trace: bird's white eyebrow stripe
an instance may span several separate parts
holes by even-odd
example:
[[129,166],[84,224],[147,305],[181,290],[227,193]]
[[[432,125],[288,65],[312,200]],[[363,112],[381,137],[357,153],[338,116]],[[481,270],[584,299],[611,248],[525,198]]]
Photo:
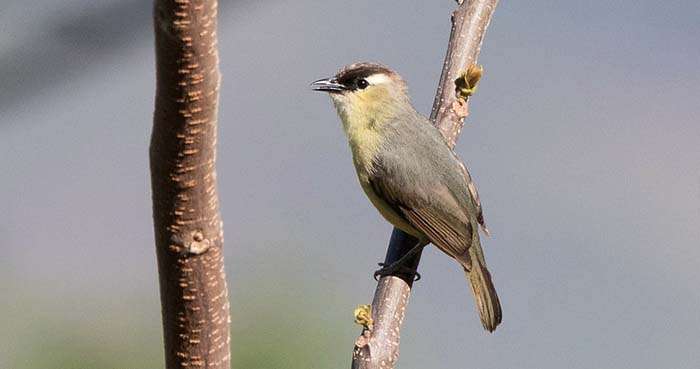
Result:
[[383,73],[375,73],[365,78],[368,83],[372,85],[375,85],[389,82],[390,80],[389,76]]

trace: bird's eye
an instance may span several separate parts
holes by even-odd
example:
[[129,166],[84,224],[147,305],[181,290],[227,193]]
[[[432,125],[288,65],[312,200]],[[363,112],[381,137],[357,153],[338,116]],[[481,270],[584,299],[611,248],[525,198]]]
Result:
[[365,89],[369,84],[367,80],[365,79],[358,79],[358,80],[356,83],[358,89]]

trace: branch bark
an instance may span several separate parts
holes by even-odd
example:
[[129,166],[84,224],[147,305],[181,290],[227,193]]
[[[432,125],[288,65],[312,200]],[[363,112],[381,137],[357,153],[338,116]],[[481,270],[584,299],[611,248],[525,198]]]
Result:
[[229,346],[229,304],[222,251],[223,233],[218,203],[215,165],[217,133],[217,114],[219,78],[216,28],[217,24],[217,0],[154,0],[157,83],[154,118],[150,149],[150,157],[154,226],[161,295],[166,368],[229,368],[230,355]]
[[[430,119],[442,133],[450,147],[454,147],[468,112],[466,99],[460,100],[456,94],[454,81],[471,65],[476,64],[485,32],[497,4],[498,0],[461,0],[459,6],[452,14],[452,28],[441,76],[433,106]],[[352,369],[387,369],[394,368],[399,356],[400,332],[413,281],[413,274],[398,274],[382,277],[378,282],[371,308],[372,324],[365,328],[356,342],[353,352]],[[387,266],[399,259],[415,246],[419,240],[395,228],[392,233],[385,260]],[[420,252],[405,265],[417,268],[420,260]]]

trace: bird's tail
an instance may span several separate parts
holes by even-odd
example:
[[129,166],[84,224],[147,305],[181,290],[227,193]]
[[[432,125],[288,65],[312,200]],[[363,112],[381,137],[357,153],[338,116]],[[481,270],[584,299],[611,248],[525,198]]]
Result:
[[492,333],[501,322],[502,316],[501,305],[491,278],[491,276],[487,268],[480,243],[477,239],[470,247],[469,251],[471,263],[470,268],[464,267],[480,316],[483,327]]

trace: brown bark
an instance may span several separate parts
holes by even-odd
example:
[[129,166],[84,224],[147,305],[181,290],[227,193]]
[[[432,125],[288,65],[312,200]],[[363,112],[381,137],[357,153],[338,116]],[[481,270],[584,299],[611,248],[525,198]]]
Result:
[[[476,64],[485,32],[497,4],[498,0],[469,0],[458,1],[460,5],[452,14],[452,28],[441,76],[431,114],[431,121],[443,134],[450,147],[454,147],[468,111],[466,99],[459,101],[455,91],[455,81],[471,65]],[[364,329],[354,348],[352,365],[352,369],[393,369],[399,356],[400,331],[413,282],[413,275],[398,274],[383,277],[378,282],[371,308],[372,326]],[[393,229],[385,260],[387,265],[399,259],[416,244],[417,240],[398,229]],[[417,268],[420,260],[420,252],[405,265]]]
[[217,113],[219,78],[216,28],[217,22],[217,0],[156,0],[154,6],[157,83],[153,130],[151,139],[150,156],[154,225],[162,308],[166,368],[228,368],[230,359],[229,342],[229,304],[223,259],[223,233],[219,211],[215,167],[217,132]]

